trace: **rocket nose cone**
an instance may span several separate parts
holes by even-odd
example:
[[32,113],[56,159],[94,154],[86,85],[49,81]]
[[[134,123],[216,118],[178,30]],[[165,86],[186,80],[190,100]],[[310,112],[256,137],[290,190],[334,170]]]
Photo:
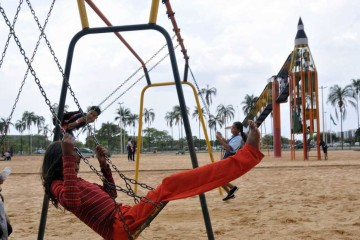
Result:
[[298,27],[299,25],[303,25],[303,23],[301,17],[299,17]]
[[295,45],[301,45],[308,44],[308,41],[307,36],[304,30],[304,26],[301,18],[300,16],[298,24],[297,29],[298,30],[295,38]]

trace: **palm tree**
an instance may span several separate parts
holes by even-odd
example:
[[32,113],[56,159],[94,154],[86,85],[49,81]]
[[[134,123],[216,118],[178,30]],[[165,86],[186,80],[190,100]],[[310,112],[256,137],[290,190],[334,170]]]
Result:
[[[199,146],[198,146],[200,150],[200,137],[201,133],[200,128],[201,130],[200,123],[200,111],[199,113],[198,108],[196,105],[193,113],[192,116],[192,118],[195,118],[199,125]],[[200,108],[202,109],[200,110],[203,116],[205,117],[204,110],[204,108]]]
[[[219,127],[222,127],[223,123],[220,117],[218,116],[210,115],[209,117],[208,124],[209,127],[211,129],[209,130],[214,129],[214,132],[218,131],[217,130],[217,125],[219,125]],[[212,140],[212,135],[210,132],[210,136]],[[214,142],[215,144],[215,141]]]
[[173,124],[175,120],[175,113],[171,111],[169,112],[167,112],[165,116],[165,120],[166,120],[168,126],[170,126],[172,135],[171,148],[172,151],[173,147],[173,138],[174,140],[173,133]]
[[39,116],[35,115],[34,118],[35,116],[34,122],[38,129],[38,134],[40,134],[42,126],[43,126],[45,122],[45,118],[43,116]]
[[22,133],[25,131],[26,127],[26,122],[22,120],[17,120],[17,122],[15,124],[15,129],[20,132],[21,136],[20,143],[21,155],[23,151],[22,137]]
[[[38,132],[38,136],[41,133],[42,127],[43,126],[45,122],[45,118],[42,116],[35,115],[34,118],[34,124],[36,125]],[[37,138],[38,140],[36,147],[39,148],[40,146],[40,138]]]
[[217,92],[217,89],[214,87],[210,88],[208,84],[207,87],[200,90],[199,95],[204,96],[205,96],[205,100],[207,104],[207,106],[210,106],[212,103],[212,96],[216,96]]
[[[232,105],[225,106],[221,104],[217,107],[217,114],[220,118],[226,127],[227,120],[231,121],[234,117],[234,113],[235,111]],[[225,134],[225,138],[227,138],[226,135],[226,131]]]
[[358,129],[360,128],[359,117],[359,100],[360,84],[360,79],[352,79],[352,85],[354,92],[354,93],[356,96],[356,107],[357,115],[358,125]]
[[[174,115],[175,124],[179,126],[179,140],[182,139],[183,139],[183,129],[182,125],[183,123],[183,119],[181,111],[181,107],[178,105],[177,105],[173,107],[173,111]],[[188,116],[189,114],[189,108],[187,106],[186,112]],[[183,150],[183,141],[181,141],[181,147]]]
[[243,111],[245,116],[247,116],[250,112],[255,106],[258,99],[259,98],[253,95],[249,95],[247,94],[244,99],[241,103],[241,104],[245,105],[242,108]]
[[130,117],[131,113],[130,109],[121,106],[122,103],[119,103],[120,106],[119,107],[116,111],[117,116],[115,117],[115,121],[118,121],[119,119],[119,125],[121,134],[120,135],[120,139],[121,153],[124,153],[124,144],[122,143],[125,143],[125,132],[122,130],[125,129],[127,123],[127,119]]
[[340,111],[341,133],[341,138],[342,150],[343,148],[343,128],[342,123],[343,125],[343,120],[345,120],[346,114],[346,109],[347,103],[348,103],[355,107],[357,105],[350,99],[354,98],[354,93],[351,85],[348,85],[343,88],[342,88],[337,84],[331,87],[330,88],[330,93],[329,93],[327,102],[331,104],[335,109],[335,113],[337,120],[338,118],[338,114],[336,106],[338,106],[338,107]]
[[[153,109],[152,108],[150,109],[144,108],[144,119],[145,125],[147,122],[148,126],[148,130],[150,129],[149,128],[151,124],[154,120],[155,118],[155,114]],[[150,132],[148,131],[148,142],[149,150],[150,152]]]
[[31,130],[31,126],[34,124],[36,124],[36,118],[37,118],[34,112],[25,111],[23,114],[22,119],[24,121],[29,132],[29,152],[31,155],[32,151],[32,145],[31,140],[32,142]]
[[9,120],[2,118],[1,117],[0,124],[0,133],[3,135],[5,135],[10,132],[9,125],[14,125],[9,121],[10,122],[6,122]]
[[130,114],[127,121],[128,126],[133,127],[133,134],[135,138],[136,132],[135,134],[135,129],[136,123],[139,119],[139,115],[137,114]]
[[45,138],[47,139],[48,135],[48,134],[51,130],[48,124],[44,125],[46,124],[42,125],[40,129],[40,133],[42,132]]

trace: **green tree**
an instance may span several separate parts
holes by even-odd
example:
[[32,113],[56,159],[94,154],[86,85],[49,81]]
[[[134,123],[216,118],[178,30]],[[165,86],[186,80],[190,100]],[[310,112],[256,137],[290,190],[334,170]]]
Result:
[[48,139],[48,134],[51,133],[51,130],[48,124],[44,125],[46,124],[42,125],[41,130],[40,128],[40,133],[44,133],[43,134],[46,139]]
[[102,124],[99,130],[96,131],[96,134],[97,138],[101,144],[106,145],[109,150],[113,150],[118,148],[119,147],[120,147],[117,140],[117,136],[119,135],[121,130],[119,126],[118,125],[113,123],[108,122],[106,123],[102,123]]
[[[208,125],[210,130],[214,129],[214,131],[210,131],[210,137],[212,142],[212,136],[211,132],[216,133],[217,129],[217,125],[219,125],[219,127],[222,127],[223,123],[222,119],[218,116],[211,115],[209,116]],[[214,142],[215,144],[215,141]]]
[[131,114],[128,116],[127,123],[128,126],[133,128],[133,136],[135,136],[136,135],[135,130],[136,123],[139,119],[139,115],[137,114]]
[[249,95],[247,94],[244,99],[241,103],[243,105],[242,109],[243,111],[245,116],[247,116],[250,112],[255,106],[258,99],[259,98],[253,95]]
[[7,119],[1,118],[0,121],[0,133],[3,135],[5,135],[9,133],[10,131],[9,125],[13,125],[13,123],[9,122],[11,121],[7,122]]
[[[201,137],[201,128],[200,113],[197,106],[195,106],[195,108],[192,114],[192,118],[195,118],[197,122],[198,120],[199,134],[198,139],[202,138]],[[205,119],[205,115],[206,115],[204,111],[204,108],[201,108],[201,113]],[[199,143],[198,147],[200,150],[201,145],[200,147],[200,141],[197,142]]]
[[328,97],[327,102],[331,104],[335,109],[335,114],[337,119],[339,119],[338,114],[337,108],[335,107],[338,107],[340,112],[341,135],[341,140],[342,148],[343,150],[343,141],[344,143],[343,134],[343,120],[345,120],[346,116],[346,107],[348,103],[353,106],[357,105],[351,100],[355,97],[354,96],[353,90],[351,85],[348,85],[343,88],[336,84],[336,85],[330,87],[330,91]]
[[23,152],[23,146],[22,137],[23,133],[26,129],[26,122],[23,120],[17,120],[17,122],[15,124],[15,129],[20,132],[21,136],[20,137],[20,149],[22,155]]
[[358,128],[355,133],[355,141],[359,142],[360,140],[360,128]]
[[353,88],[354,93],[356,96],[356,106],[357,116],[358,124],[357,128],[360,128],[359,117],[359,100],[360,84],[360,79],[352,79],[352,84],[351,84]]
[[[155,114],[153,109],[151,107],[150,109],[144,108],[144,120],[145,124],[148,124],[148,130],[150,126],[152,122],[153,122],[155,118]],[[147,131],[148,140],[149,152],[150,150],[150,133],[151,132]]]
[[202,88],[199,93],[199,95],[203,96],[204,98],[205,96],[205,100],[208,106],[210,106],[212,103],[212,96],[216,96],[217,92],[217,89],[214,87],[210,88],[208,84],[206,87],[207,88]]
[[29,152],[31,155],[32,151],[32,141],[31,126],[34,124],[36,124],[36,120],[37,118],[34,112],[25,111],[22,116],[22,120],[24,121],[26,125],[26,129],[28,129],[29,135]]
[[42,127],[45,123],[45,118],[43,116],[39,116],[35,115],[34,118],[34,123],[36,126],[38,130],[38,134],[40,134]]
[[171,130],[171,135],[172,139],[171,144],[171,151],[173,148],[173,126],[175,119],[175,113],[172,111],[168,112],[167,112],[165,116],[165,120],[166,120],[168,126],[170,126]]
[[[119,125],[120,129],[125,129],[128,122],[128,118],[130,117],[131,113],[130,109],[124,107],[120,105],[123,103],[119,103],[119,108],[116,109],[116,112],[117,116],[115,117],[115,121],[119,121]],[[120,140],[120,145],[121,153],[124,153],[125,135],[123,131],[121,131]]]
[[[181,107],[178,105],[177,105],[173,107],[173,111],[175,119],[175,124],[179,126],[179,140],[183,138],[183,126],[182,128],[183,123],[183,119],[181,111]],[[189,115],[189,108],[187,108],[186,111],[187,115]],[[181,141],[181,148],[183,148],[183,141]]]
[[[227,120],[231,121],[234,117],[234,113],[235,111],[232,105],[229,105],[225,107],[223,104],[220,104],[217,108],[217,114],[222,121],[226,128]],[[225,139],[226,137],[226,131],[225,133]]]

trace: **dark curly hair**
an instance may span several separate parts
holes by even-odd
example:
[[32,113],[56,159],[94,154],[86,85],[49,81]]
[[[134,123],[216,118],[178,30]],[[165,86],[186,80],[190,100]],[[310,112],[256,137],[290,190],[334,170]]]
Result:
[[51,192],[51,185],[54,180],[63,180],[63,175],[62,154],[61,142],[57,141],[52,143],[48,146],[48,147],[45,153],[43,163],[41,170],[41,178],[45,193],[49,196],[50,200],[55,207],[58,208],[59,206],[58,201],[55,197]]

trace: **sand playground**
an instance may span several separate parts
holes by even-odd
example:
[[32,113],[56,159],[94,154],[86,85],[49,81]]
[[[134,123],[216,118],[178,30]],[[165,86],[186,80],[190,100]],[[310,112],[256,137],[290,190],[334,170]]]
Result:
[[[343,150],[341,151],[329,151],[329,160],[301,160],[302,152],[296,152],[297,160],[290,161],[290,152],[283,151],[281,159],[274,159],[271,152],[264,152],[265,158],[257,167],[234,182],[239,188],[236,198],[224,203],[218,189],[205,193],[215,239],[227,240],[250,239],[314,239],[318,240],[341,239],[360,239],[360,151]],[[12,169],[12,173],[2,186],[2,193],[5,198],[5,206],[14,230],[9,239],[24,240],[37,239],[44,194],[41,184],[39,173],[43,156],[15,156],[12,161],[0,161],[0,170],[9,165]],[[198,196],[191,198],[170,202],[138,239],[208,239]],[[175,153],[159,153],[155,154],[141,154],[139,180],[155,187],[163,177],[178,171],[191,168],[190,155],[175,155]],[[102,239],[70,213],[55,209],[50,203],[44,238],[48,240],[55,239]],[[135,164],[126,160],[126,155],[116,155],[111,158],[114,164],[129,177],[134,178]],[[101,182],[97,175],[91,171],[87,165],[82,162],[80,176],[94,182]],[[199,166],[209,163],[210,159],[208,153],[198,153]],[[124,194],[120,193],[117,200],[132,205],[132,199]],[[118,185],[123,186],[122,180],[116,175],[115,180]],[[90,162],[97,166],[97,159],[90,159]],[[221,154],[215,151],[214,156],[218,160]]]

